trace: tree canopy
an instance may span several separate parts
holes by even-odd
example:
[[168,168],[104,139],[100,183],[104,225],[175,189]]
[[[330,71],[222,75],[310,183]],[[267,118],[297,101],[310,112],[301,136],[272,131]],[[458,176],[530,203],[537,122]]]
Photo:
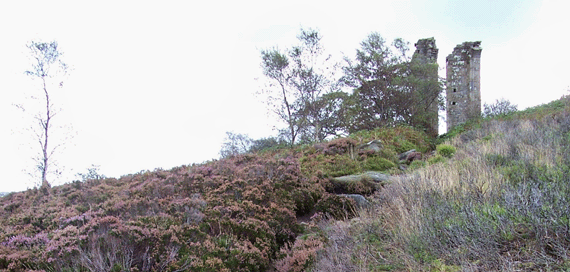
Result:
[[303,141],[321,141],[334,132],[326,127],[327,119],[331,117],[327,112],[322,110],[322,106],[328,102],[322,100],[325,95],[338,90],[338,81],[335,77],[338,64],[332,63],[330,55],[326,55],[321,43],[322,36],[318,31],[301,29],[298,36],[299,44],[282,52],[278,47],[261,51],[263,73],[270,81],[264,90],[269,96],[268,102],[278,118],[286,123],[288,128],[280,133],[290,144],[294,144],[300,135]]
[[433,115],[437,118],[437,111],[432,111],[434,105],[442,105],[442,88],[437,75],[437,64],[413,59],[408,56],[409,44],[401,39],[395,39],[389,47],[379,33],[371,33],[361,44],[361,48],[356,50],[356,56],[354,60],[345,58],[343,83],[353,88],[352,98],[348,117],[347,130],[351,132],[365,129],[369,130],[381,126],[392,126],[398,124],[404,124],[424,129],[428,127],[427,122],[431,122]]
[[[417,56],[410,57],[409,43],[401,39],[396,39],[389,45],[379,33],[372,33],[362,41],[354,59],[345,57],[343,66],[333,62],[331,55],[326,55],[321,43],[322,37],[318,31],[301,29],[298,39],[300,44],[284,51],[274,48],[261,51],[263,72],[269,83],[264,90],[269,95],[268,102],[276,115],[287,124],[287,129],[281,131],[281,135],[292,145],[298,140],[302,142],[319,142],[331,136],[355,132],[361,130],[369,130],[379,127],[403,124],[425,130],[433,136],[437,136],[437,128],[438,108],[443,107],[442,85],[437,74],[438,64]],[[342,67],[342,76],[338,75]]]

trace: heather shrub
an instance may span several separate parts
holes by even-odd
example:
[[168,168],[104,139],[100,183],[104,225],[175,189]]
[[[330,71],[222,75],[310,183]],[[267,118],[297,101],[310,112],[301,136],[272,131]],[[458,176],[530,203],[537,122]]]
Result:
[[339,138],[333,140],[329,142],[316,145],[317,149],[322,153],[326,155],[340,155],[349,153],[354,152],[355,146],[359,143],[355,140],[350,138]]
[[324,248],[324,239],[316,235],[303,235],[296,239],[295,242],[292,246],[288,245],[282,248],[280,252],[281,257],[282,258],[275,263],[275,270],[281,272],[298,272],[307,271],[316,259],[318,251]]
[[328,156],[321,154],[309,154],[300,159],[301,167],[303,174],[310,177],[326,178],[331,177],[335,177],[357,173],[361,170],[360,162],[353,159],[345,155],[334,155]]
[[318,191],[314,191],[298,188],[291,192],[291,197],[295,203],[295,211],[297,216],[301,216],[305,215],[309,213],[313,210],[316,203],[323,193]]
[[316,203],[315,210],[324,214],[331,218],[338,220],[341,220],[353,217],[356,215],[356,204],[354,200],[350,198],[331,194],[326,194]]
[[[2,199],[0,239],[5,243],[0,243],[0,269],[23,271],[30,268],[51,271],[106,271],[134,269],[138,271],[266,271],[281,248],[294,240],[304,229],[296,222],[296,212],[306,213],[313,208],[324,189],[315,183],[319,181],[304,178],[301,174],[298,158],[286,153],[277,155],[265,153],[261,155],[237,155],[227,159],[189,167],[184,166],[166,170],[145,171],[115,179],[91,179],[78,186],[74,183],[55,187],[46,195],[33,191],[15,194]],[[42,242],[28,242],[36,237],[48,237]],[[25,236],[24,242],[15,242]]]
[[327,192],[337,194],[353,194],[370,195],[374,193],[378,189],[377,185],[374,181],[366,179],[361,179],[356,181],[346,182],[332,182],[332,181],[322,184]]

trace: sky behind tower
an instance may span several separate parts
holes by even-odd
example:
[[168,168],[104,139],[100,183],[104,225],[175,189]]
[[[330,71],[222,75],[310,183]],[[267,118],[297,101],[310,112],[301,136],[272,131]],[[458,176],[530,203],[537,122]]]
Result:
[[82,172],[92,164],[100,165],[102,174],[114,177],[149,169],[166,168],[216,159],[226,131],[249,134],[253,139],[275,135],[274,126],[281,126],[274,117],[269,115],[264,103],[256,94],[260,89],[260,50],[277,46],[284,49],[295,43],[300,27],[318,29],[324,38],[322,42],[327,52],[340,60],[344,56],[353,57],[361,41],[373,32],[379,32],[388,42],[398,37],[410,42],[410,48],[420,38],[434,37],[439,51],[440,76],[445,76],[445,58],[457,44],[467,41],[482,41],[481,74],[482,101],[489,103],[503,97],[518,105],[520,109],[548,102],[566,94],[570,84],[570,55],[565,53],[570,40],[566,33],[570,25],[567,2],[550,0],[508,1],[429,1],[425,0],[332,2],[328,1],[102,1],[93,2],[73,1],[5,1],[0,4],[0,170],[0,191],[24,190],[33,185],[24,170],[30,168],[33,144],[26,135],[27,119],[11,104],[27,102],[26,96],[38,90],[24,73],[29,67],[25,44],[31,40],[58,41],[66,61],[73,69],[62,90],[57,90],[56,102],[62,109],[60,122],[72,125],[76,135],[59,157],[59,164],[65,167],[65,175],[56,184],[72,180],[75,173]]

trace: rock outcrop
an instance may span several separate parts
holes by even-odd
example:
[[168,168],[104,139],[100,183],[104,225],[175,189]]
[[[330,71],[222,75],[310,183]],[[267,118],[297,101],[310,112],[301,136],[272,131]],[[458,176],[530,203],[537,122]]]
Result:
[[359,145],[358,148],[361,151],[371,151],[375,153],[377,153],[381,151],[383,147],[381,140],[375,140]]
[[381,185],[389,181],[390,176],[381,172],[372,171],[368,171],[361,174],[343,176],[339,177],[333,178],[333,181],[340,183],[345,183],[361,181],[373,182],[373,183]]
[[405,152],[398,155],[398,158],[401,163],[410,163],[415,160],[420,160],[422,159],[422,155],[421,152],[418,152],[414,149]]
[[389,181],[389,175],[379,172],[373,171],[370,171],[355,175],[350,175],[338,177],[331,179],[332,188],[330,188],[333,193],[340,194],[364,194],[368,195],[374,192]]
[[370,202],[363,196],[359,194],[341,194],[338,196],[341,196],[353,199],[355,201],[358,208],[365,208],[369,206],[370,204]]

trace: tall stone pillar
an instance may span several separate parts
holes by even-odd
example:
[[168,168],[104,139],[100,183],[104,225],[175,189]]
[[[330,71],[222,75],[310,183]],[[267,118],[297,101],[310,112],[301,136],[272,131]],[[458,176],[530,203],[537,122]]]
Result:
[[[436,46],[434,37],[431,38],[419,39],[415,45],[416,49],[412,58],[412,63],[416,62],[422,66],[418,69],[414,69],[415,76],[419,77],[423,82],[416,91],[416,97],[419,105],[413,105],[416,107],[422,107],[421,111],[425,116],[417,116],[421,119],[421,124],[416,124],[423,126],[428,134],[434,137],[438,136],[438,108],[438,100],[439,92],[437,58],[439,49]],[[425,64],[431,64],[426,66]]]
[[474,42],[465,42],[455,47],[453,52],[446,57],[446,71],[447,83],[446,87],[447,129],[448,131],[455,126],[481,116],[480,68],[480,60],[482,48],[480,47],[481,41]]

